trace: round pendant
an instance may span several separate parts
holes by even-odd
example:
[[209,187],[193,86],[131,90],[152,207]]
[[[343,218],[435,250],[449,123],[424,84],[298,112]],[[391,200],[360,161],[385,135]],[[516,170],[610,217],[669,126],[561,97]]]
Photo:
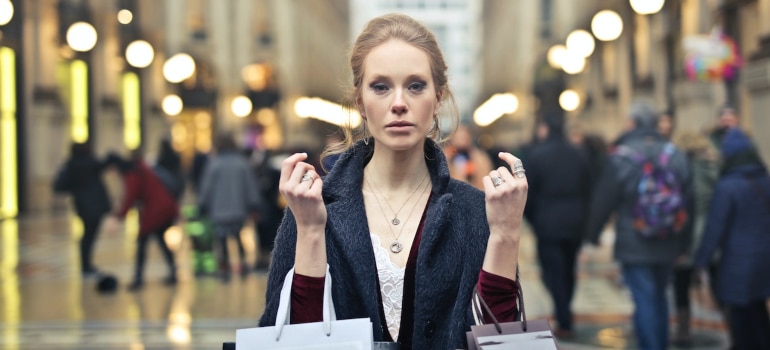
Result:
[[403,246],[400,242],[396,241],[393,241],[395,242],[391,243],[390,248],[391,252],[395,253],[395,254],[399,253],[403,250]]
[[393,225],[398,225],[400,224],[400,220],[397,218],[395,218],[391,221]]

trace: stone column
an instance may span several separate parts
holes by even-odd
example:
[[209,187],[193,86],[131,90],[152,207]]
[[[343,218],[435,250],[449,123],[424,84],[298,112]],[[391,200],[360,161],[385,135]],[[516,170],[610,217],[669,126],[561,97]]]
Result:
[[741,75],[743,84],[748,92],[748,104],[744,107],[751,116],[751,125],[746,127],[752,134],[762,156],[766,164],[770,164],[770,139],[759,135],[770,135],[770,120],[766,119],[767,112],[770,108],[770,0],[758,0],[758,7],[759,11],[757,21],[759,28],[758,38],[759,46],[756,52],[748,58]]

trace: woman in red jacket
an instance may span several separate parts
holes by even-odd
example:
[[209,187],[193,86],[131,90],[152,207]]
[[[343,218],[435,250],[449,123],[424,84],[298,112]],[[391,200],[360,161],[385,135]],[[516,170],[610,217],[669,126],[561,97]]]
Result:
[[136,258],[135,273],[133,281],[129,286],[129,290],[138,290],[144,285],[143,272],[146,255],[147,243],[151,236],[157,238],[169,269],[169,275],[163,280],[164,284],[170,285],[177,284],[176,271],[173,254],[164,240],[164,235],[167,229],[172,226],[178,215],[179,209],[174,197],[151,168],[143,161],[139,153],[133,152],[131,161],[127,161],[114,154],[109,156],[109,161],[116,166],[123,179],[124,185],[124,197],[118,209],[113,215],[119,219],[124,219],[128,210],[135,206],[138,208],[140,221]]

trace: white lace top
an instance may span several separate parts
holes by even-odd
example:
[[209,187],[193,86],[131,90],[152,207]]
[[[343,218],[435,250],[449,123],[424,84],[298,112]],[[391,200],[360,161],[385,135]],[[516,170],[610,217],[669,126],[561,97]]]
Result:
[[401,317],[403,298],[404,279],[405,269],[398,266],[391,261],[388,250],[382,247],[380,239],[377,235],[370,234],[372,242],[379,277],[383,308],[388,329],[393,339],[397,341],[398,339]]

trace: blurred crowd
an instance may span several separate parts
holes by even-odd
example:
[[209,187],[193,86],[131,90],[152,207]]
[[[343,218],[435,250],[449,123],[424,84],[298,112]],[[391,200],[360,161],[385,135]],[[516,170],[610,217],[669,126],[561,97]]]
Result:
[[[575,336],[571,303],[577,282],[578,255],[586,244],[598,244],[608,222],[614,223],[614,257],[635,305],[633,320],[635,333],[642,348],[663,349],[670,343],[686,347],[692,345],[692,289],[707,289],[716,299],[736,349],[770,349],[770,321],[766,304],[770,294],[770,234],[770,177],[748,133],[741,129],[735,108],[726,106],[717,111],[713,127],[702,131],[677,131],[674,111],[659,111],[649,104],[636,103],[629,109],[626,131],[612,141],[570,126],[562,112],[546,112],[537,119],[530,142],[513,151],[525,164],[529,188],[525,217],[533,229],[542,278],[554,305],[555,334],[564,340]],[[52,186],[56,192],[70,194],[85,231],[80,241],[81,269],[84,277],[100,275],[91,257],[100,229],[114,231],[130,209],[138,208],[140,220],[134,276],[129,289],[142,289],[147,242],[158,241],[169,271],[163,282],[171,286],[178,281],[174,254],[163,239],[167,229],[181,221],[192,242],[195,276],[214,275],[227,282],[233,274],[268,270],[273,243],[285,206],[278,191],[281,161],[295,151],[309,152],[309,161],[319,161],[320,150],[270,150],[259,143],[241,148],[232,134],[224,133],[216,137],[211,154],[197,153],[186,168],[168,140],[162,141],[159,154],[151,163],[137,150],[126,157],[112,152],[102,159],[94,154],[88,144],[72,144],[70,158],[61,167]],[[481,149],[474,126],[461,124],[444,147],[452,176],[483,189],[482,177],[502,164],[497,154],[501,149]],[[115,170],[122,179],[123,189],[116,209],[101,176],[108,170]],[[241,232],[245,225],[253,225],[258,254],[253,262],[247,260]],[[670,333],[667,292],[673,288],[675,324]],[[333,156],[314,166],[323,174],[334,166]],[[236,259],[227,250],[231,239],[239,251]],[[328,145],[340,140],[330,135]]]

